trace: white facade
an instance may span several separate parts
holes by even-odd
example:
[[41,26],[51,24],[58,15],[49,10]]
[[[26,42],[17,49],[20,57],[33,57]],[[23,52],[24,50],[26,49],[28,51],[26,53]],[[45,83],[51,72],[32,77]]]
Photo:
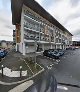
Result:
[[21,42],[19,44],[19,51],[25,55],[26,53],[35,52],[35,40],[36,42],[36,50],[39,51],[43,51],[47,49],[56,49],[61,48],[59,49],[64,49],[72,43],[70,43],[72,40],[72,36],[70,35],[66,32],[64,33],[65,32],[54,25],[50,23],[50,22],[39,15],[33,11],[29,8],[25,6],[24,5],[22,9],[21,20],[21,31],[20,29],[21,35]]

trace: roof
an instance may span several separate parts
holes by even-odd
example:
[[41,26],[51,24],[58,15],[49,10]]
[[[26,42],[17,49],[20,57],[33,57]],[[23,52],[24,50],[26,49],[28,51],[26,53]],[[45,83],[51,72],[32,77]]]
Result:
[[[73,35],[65,28],[52,16],[42,7],[34,0],[11,0],[11,4],[12,16],[12,24],[15,25],[18,23],[19,25],[21,20],[21,15],[23,4],[28,7],[34,11],[47,20],[59,28],[64,31],[67,31],[72,37]],[[36,7],[35,8],[35,6],[36,6]]]

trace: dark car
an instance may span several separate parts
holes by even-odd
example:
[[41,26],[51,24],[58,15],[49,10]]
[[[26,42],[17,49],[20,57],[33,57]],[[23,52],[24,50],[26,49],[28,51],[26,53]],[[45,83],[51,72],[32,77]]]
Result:
[[8,52],[7,50],[3,50],[4,54],[4,56],[6,56]]
[[59,54],[60,54],[60,56],[64,55],[64,50],[60,49],[57,49]]
[[4,58],[4,52],[2,51],[0,51],[0,58]]
[[43,55],[51,58],[59,59],[60,54],[59,54],[57,50],[53,50],[52,49],[48,50],[45,50],[43,53]]
[[7,50],[0,50],[0,58],[4,58],[7,54],[8,53]]
[[58,51],[59,50],[54,50],[51,55],[56,59],[59,59],[60,55]]
[[43,53],[44,56],[48,56],[48,51],[50,50],[45,50]]

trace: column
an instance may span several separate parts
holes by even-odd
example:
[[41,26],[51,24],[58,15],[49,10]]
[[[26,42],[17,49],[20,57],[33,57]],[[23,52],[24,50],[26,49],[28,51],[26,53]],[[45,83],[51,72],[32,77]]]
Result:
[[52,48],[52,43],[51,45],[51,50]]
[[42,48],[44,52],[44,44],[42,44]]
[[62,49],[62,46],[60,44],[60,49]]
[[17,44],[18,46],[17,42],[15,47],[16,51],[18,51],[17,48],[18,47]]
[[26,55],[26,52],[25,43],[23,43],[23,55]]

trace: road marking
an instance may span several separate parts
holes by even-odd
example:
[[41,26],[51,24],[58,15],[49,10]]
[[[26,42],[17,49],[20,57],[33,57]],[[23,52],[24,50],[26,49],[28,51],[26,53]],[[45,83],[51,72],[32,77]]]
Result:
[[55,64],[51,64],[50,67],[51,67]]
[[58,89],[67,90],[68,90],[68,88],[64,86],[57,86]]
[[51,57],[50,59],[52,59]]
[[44,57],[46,57],[45,55]]
[[58,62],[54,62],[54,64],[58,64]]
[[33,84],[33,80],[32,80],[25,82],[19,85],[8,91],[9,92],[22,92],[26,90],[28,88]]
[[47,66],[48,69],[52,69],[52,67]]

